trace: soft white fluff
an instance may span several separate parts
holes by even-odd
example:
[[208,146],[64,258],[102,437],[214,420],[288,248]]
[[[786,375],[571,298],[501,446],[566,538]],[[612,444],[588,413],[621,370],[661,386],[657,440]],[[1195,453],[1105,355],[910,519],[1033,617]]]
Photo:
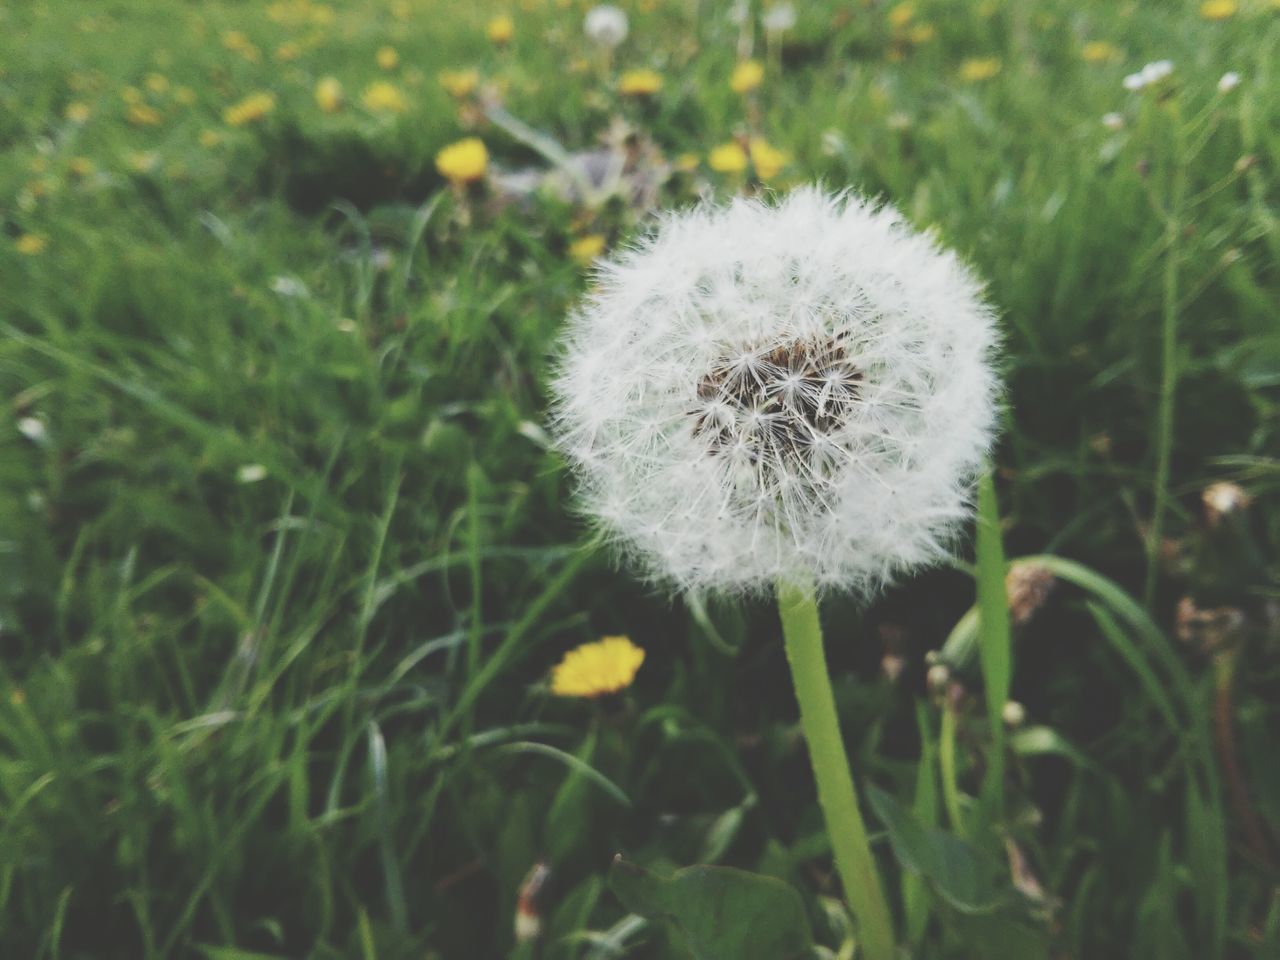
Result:
[[621,44],[628,35],[629,25],[626,13],[616,6],[606,4],[593,7],[586,15],[584,21],[584,32],[591,41],[605,48],[612,49]]
[[820,587],[869,594],[905,570],[938,560],[969,513],[973,481],[991,444],[997,405],[995,317],[973,275],[956,257],[908,226],[893,208],[806,187],[773,204],[744,199],[667,216],[636,246],[598,265],[595,290],[569,320],[554,390],[553,420],[559,445],[579,474],[581,505],[654,579],[684,589],[750,592],[769,590],[778,579],[812,580]]

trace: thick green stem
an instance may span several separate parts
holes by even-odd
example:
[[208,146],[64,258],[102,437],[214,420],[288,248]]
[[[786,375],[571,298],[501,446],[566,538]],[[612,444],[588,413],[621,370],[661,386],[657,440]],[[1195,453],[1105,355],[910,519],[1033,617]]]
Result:
[[823,645],[823,640],[814,590],[811,585],[778,584],[778,600],[788,658],[801,715],[801,720],[838,872],[857,925],[864,960],[892,960],[896,953],[892,923],[860,810],[841,736]]

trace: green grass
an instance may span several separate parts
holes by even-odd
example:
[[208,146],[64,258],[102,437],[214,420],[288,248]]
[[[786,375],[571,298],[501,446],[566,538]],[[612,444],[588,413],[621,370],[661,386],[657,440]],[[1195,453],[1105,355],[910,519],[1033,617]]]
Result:
[[[1057,584],[1006,649],[967,609],[998,607],[999,550],[979,550],[980,591],[965,564],[910,579],[864,611],[837,598],[823,609],[836,696],[853,768],[917,818],[914,840],[872,816],[873,840],[911,957],[1270,958],[1280,952],[1280,783],[1273,748],[1280,721],[1280,189],[1280,12],[1258,0],[1220,23],[1200,18],[1196,2],[916,2],[912,23],[934,26],[931,40],[902,41],[882,5],[806,2],[750,106],[726,86],[740,37],[721,3],[669,0],[638,9],[612,69],[654,66],[666,80],[656,98],[622,101],[585,58],[580,4],[513,6],[517,35],[502,51],[484,38],[491,4],[377,0],[319,5],[58,0],[0,10],[0,385],[8,413],[0,421],[0,952],[16,958],[683,958],[668,926],[631,917],[604,881],[615,852],[653,869],[717,862],[779,877],[803,895],[818,942],[844,958],[853,950],[789,690],[778,613],[767,605],[666,598],[618,567],[568,509],[572,484],[544,442],[545,380],[562,316],[587,283],[568,246],[585,233],[623,243],[644,216],[617,198],[590,208],[547,195],[510,203],[449,189],[433,166],[440,147],[475,133],[505,169],[546,163],[529,145],[459,109],[435,81],[439,70],[475,66],[513,115],[572,150],[588,149],[621,116],[670,158],[707,151],[749,127],[792,156],[772,187],[816,180],[884,196],[975,263],[1005,319],[1008,412],[994,472],[1006,556],[1044,555]],[[546,673],[566,649],[605,634],[629,634],[648,654],[634,687],[596,704],[551,698]],[[905,871],[943,848],[999,869],[967,892]],[[540,859],[550,865],[539,941],[516,945],[512,926],[520,884]],[[662,207],[753,187],[701,164],[661,188]],[[1027,710],[1026,726],[1001,735],[982,693],[983,667]],[[1240,483],[1254,502],[1213,526],[1200,493],[1219,479]],[[407,112],[383,117],[360,106],[362,89],[388,77],[406,93]],[[221,111],[257,91],[272,91],[276,107],[258,122],[229,128]],[[1125,92],[1122,76],[1164,56],[1177,66],[1160,91]],[[930,699],[924,657],[949,638],[950,689]],[[323,75],[339,77],[348,102],[326,115],[312,93]],[[130,123],[125,87],[160,113],[157,126]],[[962,62],[998,57],[994,78],[962,82]],[[1115,44],[1117,59],[1086,63],[1080,49],[1094,39]],[[1009,843],[1020,852],[1023,895],[1010,894]],[[222,42],[235,29],[255,45],[256,62]],[[1182,597],[1218,617],[1181,621]],[[373,58],[388,43],[400,54],[389,75]],[[1227,69],[1244,77],[1230,94],[1215,89]],[[895,681],[880,668],[886,652],[905,666]]]

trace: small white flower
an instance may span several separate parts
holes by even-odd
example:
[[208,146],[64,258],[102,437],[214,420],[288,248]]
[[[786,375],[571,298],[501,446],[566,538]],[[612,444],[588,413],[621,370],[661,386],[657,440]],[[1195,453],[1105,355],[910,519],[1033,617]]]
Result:
[[1231,71],[1224,74],[1218,82],[1217,87],[1221,93],[1228,93],[1237,88],[1241,82],[1241,77],[1239,72]]
[[1136,91],[1158,83],[1170,75],[1173,70],[1173,63],[1168,59],[1147,63],[1140,71],[1126,76],[1123,80],[1123,85],[1126,90]]
[[304,299],[309,296],[309,292],[305,284],[296,277],[285,275],[276,275],[270,282],[270,289],[275,293],[282,296],[291,298]]
[[1101,122],[1106,129],[1113,131],[1121,130],[1125,125],[1124,117],[1120,113],[1114,112],[1110,112],[1101,117]]
[[1135,91],[1140,90],[1145,84],[1145,80],[1140,72],[1130,74],[1125,76],[1122,82],[1123,86],[1126,90]]
[[17,428],[22,435],[33,442],[41,444],[47,437],[47,429],[43,421],[35,417],[24,417],[17,421]]
[[597,262],[597,289],[570,318],[560,368],[554,382],[554,434],[579,475],[581,506],[656,579],[687,589],[763,592],[780,580],[812,578],[819,586],[870,594],[898,573],[939,559],[969,512],[972,483],[991,444],[998,388],[991,361],[998,339],[993,311],[982,299],[980,283],[955,256],[909,228],[897,211],[845,194],[832,197],[805,187],[772,205],[740,197],[726,207],[707,205],[663,218],[655,232],[615,258]]
[[615,48],[626,39],[629,29],[628,17],[624,11],[614,5],[604,4],[592,8],[586,15],[584,22],[584,33],[592,42],[609,49]]
[[265,466],[256,463],[243,465],[237,470],[236,478],[238,483],[245,484],[250,484],[259,482],[266,478],[268,472]]
[[794,28],[797,21],[797,17],[795,9],[791,3],[784,2],[775,4],[766,11],[762,18],[762,25],[767,32],[774,33],[782,33]]

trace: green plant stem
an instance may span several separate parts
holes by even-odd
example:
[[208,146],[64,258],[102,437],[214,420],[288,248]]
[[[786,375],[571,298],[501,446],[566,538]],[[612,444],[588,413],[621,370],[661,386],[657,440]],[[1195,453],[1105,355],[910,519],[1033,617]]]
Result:
[[865,960],[892,960],[896,952],[892,923],[860,810],[841,736],[825,655],[815,593],[810,584],[779,583],[777,593],[787,653],[800,710],[801,720],[838,872],[857,926]]
[[967,834],[960,803],[960,795],[958,787],[955,749],[956,745],[956,708],[950,703],[944,703],[938,749],[939,766],[942,783],[944,804],[953,831],[963,839]]

